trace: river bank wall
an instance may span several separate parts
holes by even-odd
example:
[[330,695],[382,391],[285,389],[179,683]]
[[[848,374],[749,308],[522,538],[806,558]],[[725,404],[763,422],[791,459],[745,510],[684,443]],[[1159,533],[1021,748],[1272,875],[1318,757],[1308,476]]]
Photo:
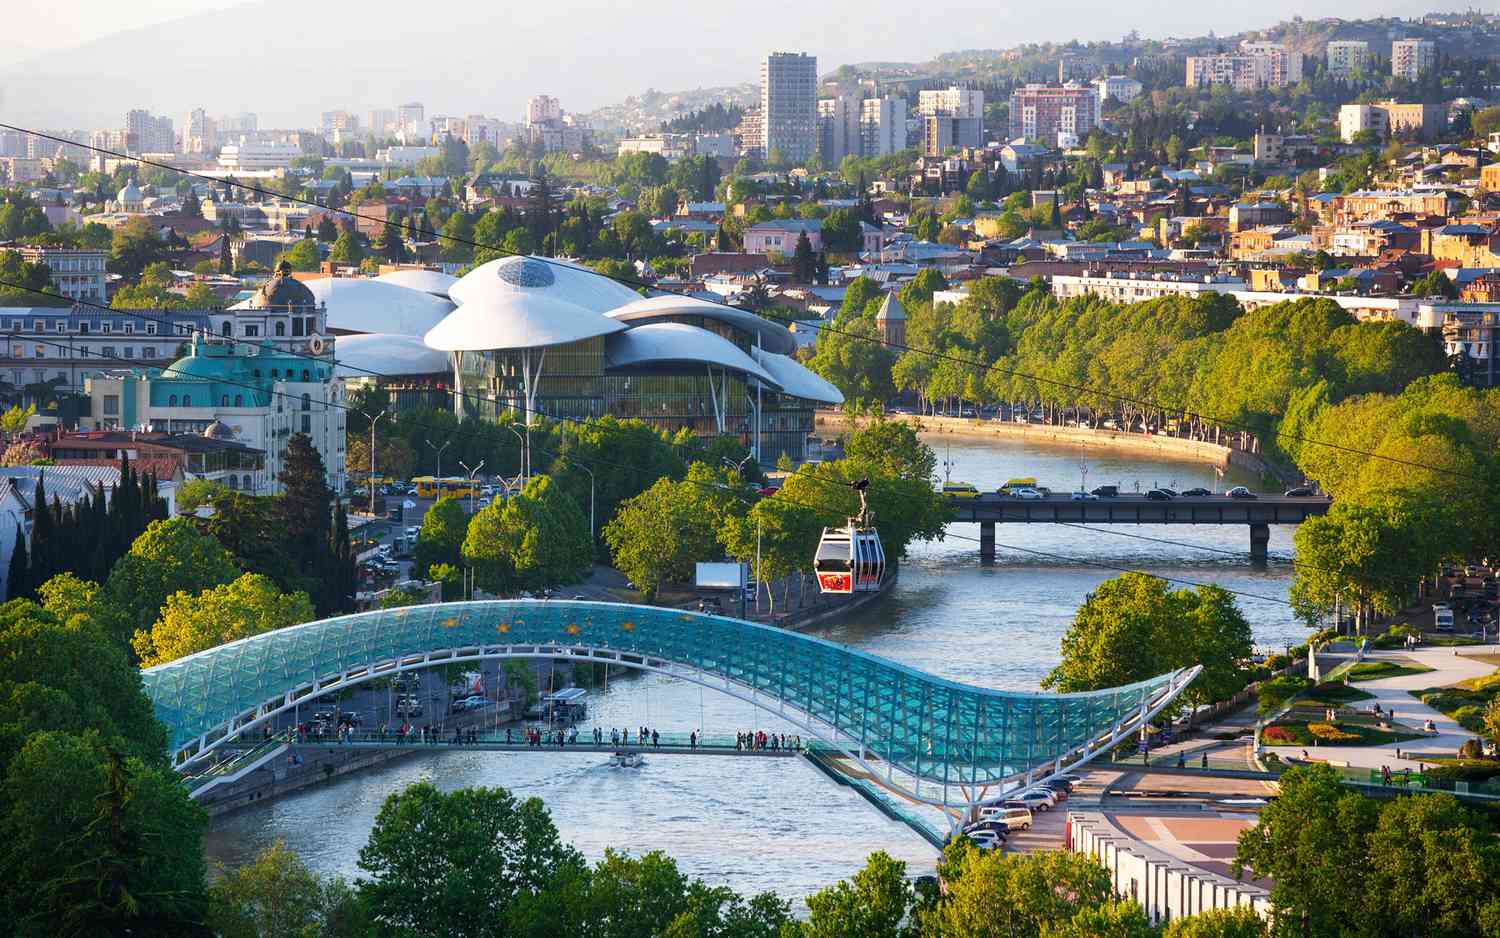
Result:
[[[1032,423],[1022,424],[996,420],[908,415],[887,415],[886,419],[910,423],[922,433],[1082,450],[1104,451],[1166,460],[1199,462],[1226,468],[1232,466],[1264,478],[1273,478],[1285,486],[1301,482],[1296,474],[1250,451],[1206,441],[1105,429],[1079,428]],[[858,426],[841,413],[826,412],[817,414],[816,426],[833,434],[846,432]]]

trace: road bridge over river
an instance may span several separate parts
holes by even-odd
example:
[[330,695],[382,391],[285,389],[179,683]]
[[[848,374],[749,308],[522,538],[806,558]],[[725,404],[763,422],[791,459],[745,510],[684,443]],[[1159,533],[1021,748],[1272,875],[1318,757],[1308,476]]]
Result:
[[952,512],[951,520],[980,524],[980,556],[985,560],[995,559],[996,524],[1126,524],[1243,525],[1249,528],[1251,564],[1265,565],[1270,524],[1299,524],[1311,517],[1326,514],[1333,502],[1325,497],[1260,496],[1256,498],[1232,498],[1224,495],[1180,496],[1161,501],[1136,494],[1123,494],[1115,497],[1078,499],[1069,494],[1049,494],[1039,499],[1027,499],[987,492],[976,497],[949,497],[946,502]]

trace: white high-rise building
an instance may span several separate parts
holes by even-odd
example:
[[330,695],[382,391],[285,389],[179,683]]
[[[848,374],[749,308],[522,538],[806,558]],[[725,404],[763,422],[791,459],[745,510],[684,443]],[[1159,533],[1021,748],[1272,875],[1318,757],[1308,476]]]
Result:
[[1303,62],[1301,53],[1290,51],[1277,43],[1244,41],[1238,53],[1222,53],[1204,56],[1189,56],[1186,60],[1186,84],[1191,87],[1203,87],[1222,84],[1241,91],[1281,87],[1302,81]]
[[1408,40],[1396,40],[1392,44],[1391,64],[1392,76],[1415,82],[1424,74],[1435,68],[1437,64],[1437,47],[1435,42],[1428,40]]
[[907,99],[896,97],[866,98],[860,105],[861,156],[871,158],[890,155],[906,148]]
[[379,137],[387,136],[396,129],[397,117],[396,111],[389,109],[374,109],[368,113],[368,128],[369,132]]
[[181,151],[188,154],[211,155],[216,154],[219,147],[217,125],[212,118],[208,117],[204,109],[198,108],[192,110],[184,120],[181,139]]
[[1128,103],[1141,95],[1144,87],[1141,82],[1127,76],[1115,75],[1093,79],[1093,84],[1097,91],[1099,105],[1101,109],[1106,101],[1112,98],[1121,104]]
[[984,145],[983,111],[984,107],[983,91],[952,86],[946,89],[920,91],[918,101],[918,110],[923,120],[927,154],[933,156],[940,155],[950,148],[979,147]]
[[860,101],[850,96],[840,96],[835,98],[819,99],[817,103],[819,126],[819,141],[818,152],[825,166],[835,167],[848,155],[859,155],[861,148],[860,119]]
[[817,83],[816,57],[801,53],[771,53],[763,61],[761,71],[761,117],[764,128],[764,145],[767,156],[776,154],[793,163],[804,162],[816,152],[819,138],[816,91]]
[[1369,43],[1361,40],[1339,40],[1326,43],[1326,69],[1329,76],[1334,78],[1347,79],[1356,72],[1367,69],[1369,61]]
[[481,143],[486,143],[498,149],[500,145],[500,133],[501,121],[478,114],[468,115],[464,122],[464,141],[471,148]]

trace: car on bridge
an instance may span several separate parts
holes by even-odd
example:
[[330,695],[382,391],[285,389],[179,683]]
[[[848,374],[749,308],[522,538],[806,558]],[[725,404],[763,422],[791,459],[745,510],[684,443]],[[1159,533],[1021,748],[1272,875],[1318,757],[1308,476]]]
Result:
[[1316,497],[1316,492],[1310,487],[1300,486],[1291,488],[1285,491],[1284,497],[1297,497],[1301,498],[1310,497]]
[[964,482],[956,483],[950,483],[943,484],[942,490],[942,494],[950,497],[967,498],[978,498],[981,494],[977,487],[972,484]]
[[1100,498],[1100,496],[1091,492],[1079,490],[1072,493],[1071,498],[1073,500],[1096,500]]
[[1024,500],[1041,500],[1045,497],[1042,492],[1035,488],[1027,487],[1017,487],[1019,488],[1009,489],[1009,493],[1012,497]]
[[1092,490],[1091,494],[1103,498],[1111,498],[1118,497],[1120,494],[1118,485],[1101,485]]
[[1227,497],[1238,499],[1255,499],[1259,497],[1245,486],[1234,486],[1226,492]]
[[1164,501],[1170,500],[1176,495],[1169,489],[1154,488],[1146,492],[1146,496],[1147,500]]
[[1208,497],[1213,494],[1207,489],[1200,487],[1196,487],[1185,490],[1181,493],[1183,497]]

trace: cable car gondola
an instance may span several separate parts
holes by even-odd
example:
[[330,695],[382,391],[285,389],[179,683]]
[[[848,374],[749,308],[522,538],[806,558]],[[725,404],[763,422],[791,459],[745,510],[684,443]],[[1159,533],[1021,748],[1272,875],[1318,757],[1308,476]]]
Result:
[[859,493],[860,513],[841,528],[824,528],[815,556],[814,567],[820,591],[826,593],[874,592],[880,589],[885,568],[885,557],[882,544],[869,512],[866,496],[868,479],[849,484]]

